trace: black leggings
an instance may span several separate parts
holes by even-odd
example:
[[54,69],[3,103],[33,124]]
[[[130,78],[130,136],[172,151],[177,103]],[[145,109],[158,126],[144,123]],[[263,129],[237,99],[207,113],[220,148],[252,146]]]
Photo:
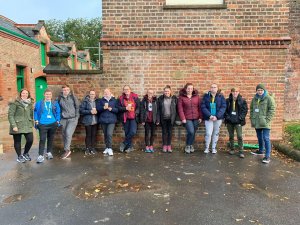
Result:
[[30,133],[23,133],[17,134],[13,134],[14,143],[14,147],[17,154],[19,157],[22,153],[21,152],[21,144],[22,134],[25,136],[26,142],[24,150],[24,154],[27,154],[29,151],[33,143],[33,134],[32,132]]
[[155,123],[151,122],[146,122],[145,125],[145,145],[147,146],[151,146],[153,145],[155,133],[156,127]]
[[172,131],[172,129],[173,127],[170,119],[164,119],[161,121],[162,131],[162,137],[163,145],[171,145]]
[[98,124],[94,124],[96,125],[91,125],[85,126],[86,134],[85,142],[86,146],[86,148],[87,148],[91,149],[90,148],[94,149],[96,144],[96,138],[98,126]]

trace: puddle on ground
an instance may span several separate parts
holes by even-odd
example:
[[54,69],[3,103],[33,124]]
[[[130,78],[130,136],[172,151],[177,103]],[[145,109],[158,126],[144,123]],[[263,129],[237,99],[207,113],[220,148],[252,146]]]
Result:
[[9,204],[17,202],[25,199],[26,196],[22,194],[14,194],[16,195],[12,195],[8,197],[3,200],[3,203]]
[[71,187],[73,195],[80,199],[85,200],[100,198],[111,195],[116,194],[132,192],[139,192],[147,190],[153,190],[158,189],[158,185],[155,185],[151,182],[144,182],[137,178],[127,176],[126,178],[110,180],[108,179],[99,180],[93,179],[95,180],[86,181],[80,184]]

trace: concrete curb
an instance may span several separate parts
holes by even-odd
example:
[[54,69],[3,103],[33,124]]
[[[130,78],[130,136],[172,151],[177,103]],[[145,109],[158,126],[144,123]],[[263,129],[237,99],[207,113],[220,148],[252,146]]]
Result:
[[274,144],[273,142],[273,146],[276,147],[274,148],[281,152],[288,156],[288,157],[292,158],[297,161],[300,162],[300,152],[299,150],[295,150],[286,145],[278,143],[279,142],[275,142]]

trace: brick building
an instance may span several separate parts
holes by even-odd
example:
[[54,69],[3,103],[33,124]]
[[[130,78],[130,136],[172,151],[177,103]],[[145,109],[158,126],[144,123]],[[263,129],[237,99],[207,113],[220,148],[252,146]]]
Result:
[[[141,95],[149,88],[156,90],[159,95],[166,84],[171,85],[176,93],[187,82],[192,82],[201,93],[208,90],[212,82],[216,82],[227,97],[232,86],[241,86],[241,93],[249,102],[255,93],[255,86],[261,82],[266,84],[268,91],[273,93],[276,99],[277,109],[273,124],[272,139],[282,139],[283,119],[300,119],[299,92],[299,1],[281,0],[257,1],[259,0],[244,1],[228,0],[224,1],[216,0],[196,0],[192,1],[170,0],[103,0],[103,35],[101,42],[103,53],[103,71],[106,84],[114,87],[116,92],[120,92],[124,84],[130,84],[135,92]],[[254,131],[249,127],[249,120],[245,132],[245,139],[250,141],[255,139]],[[291,118],[289,112],[295,112]]]
[[41,95],[47,84],[46,82],[45,73],[43,73],[43,69],[49,61],[46,53],[50,48],[50,40],[45,29],[43,21],[40,21],[36,24],[18,24],[0,15],[0,94],[1,98],[0,105],[0,118],[6,117],[8,109],[8,102],[14,100],[22,88],[28,88],[30,91],[33,98],[39,97],[36,95]]
[[300,0],[294,0],[290,2],[290,12],[289,29],[290,37],[293,39],[289,48],[289,53],[287,61],[286,81],[285,98],[285,111],[284,120],[289,121],[300,120]]

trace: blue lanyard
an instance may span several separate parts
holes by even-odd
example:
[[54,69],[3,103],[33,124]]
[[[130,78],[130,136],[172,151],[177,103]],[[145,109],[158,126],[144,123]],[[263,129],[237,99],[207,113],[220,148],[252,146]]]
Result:
[[49,105],[49,109],[46,103],[46,100],[44,104],[45,104],[45,109],[47,110],[47,114],[50,115],[51,113],[50,109],[51,111],[51,104],[52,104],[50,100]]

